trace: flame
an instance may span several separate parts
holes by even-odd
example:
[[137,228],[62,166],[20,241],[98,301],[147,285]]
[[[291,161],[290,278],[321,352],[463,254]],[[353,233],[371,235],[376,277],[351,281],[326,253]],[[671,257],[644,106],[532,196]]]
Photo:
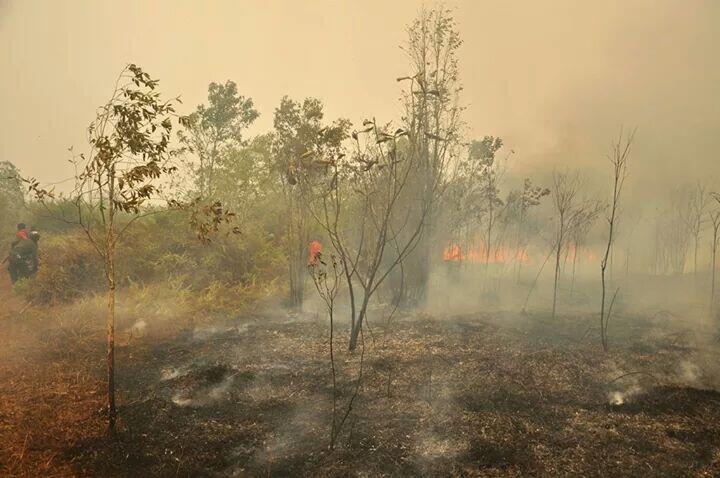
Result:
[[450,246],[446,247],[443,253],[443,261],[458,261],[462,260],[462,253],[459,245],[455,244],[451,244]]
[[468,252],[463,252],[462,248],[457,244],[451,244],[443,250],[443,261],[456,262],[465,261],[484,264],[503,264],[511,262],[519,262],[530,265],[532,261],[527,251],[523,249],[512,248],[508,247],[498,247],[488,253],[484,243],[482,243],[478,246],[470,248]]
[[[532,264],[533,261],[525,248],[502,247],[493,248],[489,254],[482,239],[478,241],[466,250],[457,243],[450,243],[443,251],[443,260],[447,262],[469,262],[483,264],[506,264],[513,263]],[[568,258],[571,262],[576,253],[578,262],[591,263],[595,263],[599,261],[598,253],[589,247],[577,247],[573,244],[568,245]]]
[[571,260],[577,253],[577,260],[584,262],[598,262],[599,258],[598,254],[590,248],[582,246],[578,248],[573,244],[569,244],[568,256]]

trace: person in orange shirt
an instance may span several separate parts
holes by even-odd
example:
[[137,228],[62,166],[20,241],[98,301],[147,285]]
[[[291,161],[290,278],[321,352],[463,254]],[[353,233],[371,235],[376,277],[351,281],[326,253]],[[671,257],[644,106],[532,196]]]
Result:
[[320,259],[321,259],[323,248],[322,244],[316,240],[311,240],[308,245],[309,255],[308,262],[308,266],[315,266]]

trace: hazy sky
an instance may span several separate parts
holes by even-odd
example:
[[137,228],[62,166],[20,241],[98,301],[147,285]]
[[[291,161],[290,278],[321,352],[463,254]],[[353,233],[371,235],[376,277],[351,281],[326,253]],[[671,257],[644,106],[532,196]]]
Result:
[[[299,99],[310,95],[323,99],[329,118],[343,116],[358,122],[371,115],[386,121],[399,117],[397,77],[407,73],[407,61],[399,47],[405,39],[405,28],[423,3],[415,1],[329,1],[325,0],[261,1],[62,1],[0,0],[0,160],[11,160],[26,174],[50,183],[70,176],[67,148],[85,149],[85,128],[110,93],[115,78],[125,64],[134,61],[159,80],[165,95],[181,95],[187,112],[205,99],[208,82],[235,80],[242,94],[253,98],[261,114],[255,132],[271,127],[273,110],[284,94]],[[461,52],[461,70],[470,136],[500,135],[517,151],[517,169],[573,164],[607,168],[602,156],[620,124],[638,125],[637,160],[631,173],[636,187],[652,188],[663,182],[719,175],[720,165],[720,1],[683,0],[553,1],[492,1],[470,0],[444,3],[455,10],[464,42]]]

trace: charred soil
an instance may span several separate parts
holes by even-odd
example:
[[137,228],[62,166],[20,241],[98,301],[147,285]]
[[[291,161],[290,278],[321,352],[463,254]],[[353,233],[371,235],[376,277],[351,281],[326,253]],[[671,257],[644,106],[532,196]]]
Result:
[[320,315],[294,316],[259,314],[125,340],[117,349],[120,427],[114,438],[104,436],[102,331],[98,328],[75,334],[48,331],[49,324],[19,320],[10,313],[2,317],[2,335],[6,342],[0,367],[0,474],[24,476],[621,476],[720,476],[720,395],[708,385],[718,378],[704,364],[717,358],[715,349],[701,351],[685,333],[659,334],[647,317],[625,317],[624,324],[634,324],[633,337],[602,353],[593,334],[583,334],[591,319],[567,316],[552,321],[543,316],[470,315],[459,317],[403,316],[389,323],[372,323],[356,353],[345,352],[347,334],[337,332],[338,406],[342,414],[354,390],[364,347],[363,375],[354,405],[335,451],[328,450],[332,397],[327,324]]

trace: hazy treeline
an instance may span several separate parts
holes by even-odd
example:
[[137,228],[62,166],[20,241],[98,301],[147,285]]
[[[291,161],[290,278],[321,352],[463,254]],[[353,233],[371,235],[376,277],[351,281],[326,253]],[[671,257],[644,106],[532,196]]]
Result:
[[[600,150],[596,166],[585,172],[559,166],[554,173],[537,168],[530,178],[514,169],[515,150],[499,136],[467,138],[463,114],[462,75],[457,53],[463,43],[450,10],[423,10],[408,29],[406,76],[396,79],[402,87],[401,118],[325,118],[322,100],[284,97],[272,113],[273,129],[250,136],[248,130],[262,113],[255,108],[251,92],[240,92],[233,80],[209,84],[207,102],[198,106],[172,136],[177,147],[172,174],[160,182],[162,188],[142,206],[162,209],[162,199],[195,201],[195,212],[215,201],[236,216],[232,219],[240,234],[213,237],[222,247],[203,248],[193,244],[193,233],[183,228],[189,210],[139,220],[138,230],[123,240],[120,262],[128,271],[122,280],[149,280],[167,270],[192,270],[192,285],[202,288],[244,284],[275,278],[292,306],[299,307],[306,298],[308,241],[319,239],[329,252],[335,244],[319,209],[329,190],[328,183],[343,177],[357,184],[359,171],[367,177],[384,166],[371,156],[385,153],[370,150],[354,151],[357,135],[375,135],[376,147],[390,144],[411,168],[393,174],[407,174],[393,211],[388,216],[395,242],[403,238],[410,249],[401,255],[402,271],[397,270],[397,245],[384,238],[380,263],[392,269],[382,287],[394,301],[421,305],[427,298],[429,275],[439,267],[485,270],[480,276],[513,277],[515,282],[531,281],[550,250],[556,249],[561,268],[574,288],[576,274],[593,276],[599,270],[601,249],[607,234],[605,223],[611,172]],[[616,234],[609,258],[610,276],[691,274],[705,281],[712,269],[714,184],[692,178],[680,178],[672,191],[658,191],[656,202],[637,201],[630,190],[617,215]],[[65,249],[69,257],[46,253],[50,247],[62,247],[59,232],[73,235],[71,193],[41,203],[22,193],[26,186],[14,178],[22,175],[11,163],[3,163],[1,202],[4,234],[11,235],[14,224],[22,219],[45,230],[45,268],[34,281],[39,293],[27,292],[37,299],[53,300],[82,293],[85,284],[98,284],[80,241]],[[554,180],[563,175],[577,182],[577,199],[587,205],[584,217],[556,245],[557,211],[553,206]],[[53,273],[55,263],[82,263],[77,272],[63,271],[67,278],[54,292],[40,286],[46,275]],[[342,197],[342,207],[362,218],[366,212],[356,209],[361,193]],[[367,227],[351,228],[337,236],[361,234]],[[206,279],[198,280],[197,270],[211,271]],[[344,244],[349,249],[362,248],[360,244]],[[405,217],[397,212],[406,209],[413,211]],[[643,142],[641,127],[636,142]]]

